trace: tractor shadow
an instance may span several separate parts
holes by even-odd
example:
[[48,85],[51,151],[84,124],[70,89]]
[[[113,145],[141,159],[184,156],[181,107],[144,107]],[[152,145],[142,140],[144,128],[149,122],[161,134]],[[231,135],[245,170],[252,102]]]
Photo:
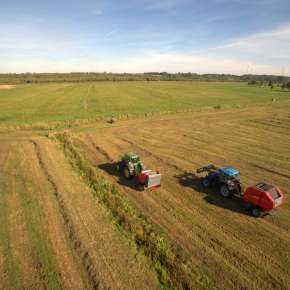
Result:
[[116,164],[112,163],[105,163],[97,166],[103,171],[112,176],[114,176],[118,178],[118,184],[122,185],[123,186],[128,187],[136,191],[140,191],[140,189],[138,187],[138,181],[135,179],[137,178],[127,179],[123,176],[122,172],[119,172],[116,167]]
[[245,215],[250,216],[249,212],[245,207],[242,199],[236,196],[233,196],[229,198],[222,197],[214,188],[206,188],[202,185],[200,177],[192,173],[186,172],[175,176],[175,177],[180,185],[185,187],[189,187],[193,189],[197,192],[205,194],[204,199],[206,202],[217,207],[223,208],[227,210],[233,211]]

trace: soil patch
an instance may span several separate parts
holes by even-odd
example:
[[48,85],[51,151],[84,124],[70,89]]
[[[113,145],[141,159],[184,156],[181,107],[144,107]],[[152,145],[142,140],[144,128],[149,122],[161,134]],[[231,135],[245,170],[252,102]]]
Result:
[[3,89],[12,89],[16,87],[16,85],[1,85],[0,83],[0,90]]

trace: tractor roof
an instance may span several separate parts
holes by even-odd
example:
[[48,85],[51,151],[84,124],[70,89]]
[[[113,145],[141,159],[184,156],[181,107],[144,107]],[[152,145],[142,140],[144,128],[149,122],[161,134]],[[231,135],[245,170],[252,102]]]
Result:
[[124,155],[130,157],[128,158],[139,157],[138,154],[131,152],[127,153]]
[[130,152],[125,154],[124,155],[123,157],[127,162],[133,160],[138,160],[140,159],[138,154],[132,153],[134,152]]
[[239,174],[239,171],[236,169],[228,167],[223,167],[225,168],[218,169],[224,174],[230,176],[235,176]]

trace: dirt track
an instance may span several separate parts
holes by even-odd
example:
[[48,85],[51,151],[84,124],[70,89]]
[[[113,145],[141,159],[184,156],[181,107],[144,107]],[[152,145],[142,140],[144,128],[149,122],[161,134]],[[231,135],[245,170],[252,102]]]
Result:
[[[194,174],[196,168],[210,162],[220,166],[231,165],[239,168],[245,185],[253,184],[261,180],[266,180],[280,185],[288,196],[290,164],[290,141],[288,133],[290,128],[290,115],[282,111],[271,115],[271,110],[255,108],[249,110],[224,111],[205,114],[188,114],[184,116],[157,117],[149,120],[124,121],[112,127],[100,129],[86,128],[82,134],[76,137],[76,143],[90,162],[101,169],[106,177],[116,184],[120,190],[138,206],[153,222],[158,224],[178,243],[190,253],[194,264],[210,274],[220,286],[234,289],[267,289],[276,288],[281,289],[290,288],[290,246],[289,205],[287,201],[275,216],[268,216],[262,219],[256,219],[250,216],[237,198],[226,200],[212,192],[203,190]],[[160,167],[163,174],[163,183],[161,189],[139,193],[132,184],[125,181],[117,175],[112,166],[112,160],[117,160],[122,153],[129,151],[137,151],[149,167]],[[283,142],[273,142],[273,140],[283,140]]]
[[3,89],[11,89],[16,87],[16,85],[1,85],[0,83],[0,90]]

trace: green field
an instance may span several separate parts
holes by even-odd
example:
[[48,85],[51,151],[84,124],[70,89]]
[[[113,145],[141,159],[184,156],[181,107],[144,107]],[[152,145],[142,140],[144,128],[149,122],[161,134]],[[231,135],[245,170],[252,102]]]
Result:
[[253,104],[263,104],[271,102],[273,98],[281,101],[289,99],[290,92],[283,92],[278,89],[271,89],[267,87],[257,87],[249,86],[245,83],[192,82],[101,82],[99,83],[64,84],[43,84],[21,85],[9,90],[0,89],[0,124],[5,125],[28,124],[39,122],[63,121],[116,116],[127,114],[143,114],[149,112],[172,111],[194,109],[204,107],[210,107],[219,105],[223,106],[241,106]]

